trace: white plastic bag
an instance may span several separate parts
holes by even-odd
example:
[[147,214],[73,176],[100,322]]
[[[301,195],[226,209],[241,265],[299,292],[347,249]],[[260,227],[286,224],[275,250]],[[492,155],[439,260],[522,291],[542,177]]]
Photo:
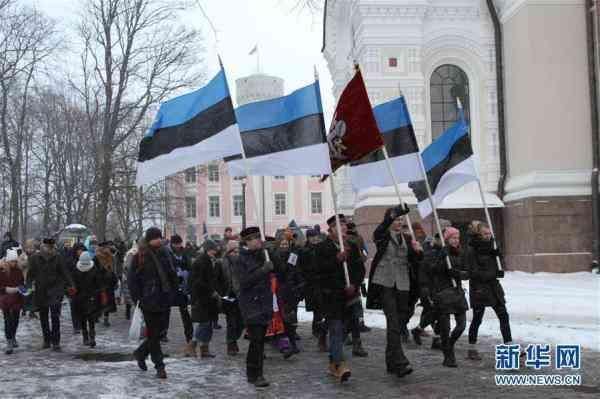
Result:
[[137,342],[142,335],[142,331],[144,327],[144,322],[143,315],[138,303],[135,308],[131,321],[129,332],[129,340]]

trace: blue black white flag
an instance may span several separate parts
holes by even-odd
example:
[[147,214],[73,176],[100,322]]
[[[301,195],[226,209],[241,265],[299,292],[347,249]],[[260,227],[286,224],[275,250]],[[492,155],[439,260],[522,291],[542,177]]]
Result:
[[[372,108],[379,130],[383,137],[393,171],[398,182],[408,182],[423,179],[419,159],[419,149],[407,106],[404,97],[403,96]],[[372,187],[382,187],[393,186],[394,182],[388,170],[382,148],[357,161],[353,162],[350,169],[351,175],[351,180],[354,191],[358,191]]]
[[331,173],[328,145],[324,128],[322,107],[318,81],[283,97],[246,104],[236,109],[236,114],[245,153],[245,160],[240,156],[231,158],[227,160],[230,175],[235,176],[256,175],[266,176],[319,175]]
[[141,141],[139,151],[136,182],[138,186],[154,183],[167,176],[194,166],[240,153],[241,146],[237,122],[224,70],[222,68],[217,75],[205,86],[193,92],[172,99],[162,104],[152,125]]
[[[440,206],[447,196],[468,183],[479,179],[475,165],[469,132],[462,110],[459,110],[460,116],[459,120],[423,151],[422,156],[427,176],[431,189],[433,202],[436,207]],[[432,211],[424,180],[410,182],[409,184],[418,200],[418,209],[422,218],[427,217]]]

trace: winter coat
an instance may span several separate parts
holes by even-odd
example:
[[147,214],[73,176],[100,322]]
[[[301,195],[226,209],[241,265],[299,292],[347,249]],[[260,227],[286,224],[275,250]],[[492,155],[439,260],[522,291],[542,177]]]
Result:
[[119,281],[115,269],[115,263],[114,256],[107,249],[99,248],[94,259],[94,264],[100,268],[102,280],[102,285],[106,293],[107,301],[104,307],[104,312],[110,313],[114,313],[117,311],[116,302],[116,296],[115,292],[118,286]]
[[204,253],[193,263],[191,273],[189,279],[189,289],[191,294],[192,312],[191,316],[193,322],[204,323],[217,319],[219,308],[218,301],[215,297],[216,289],[216,277],[214,260],[208,254]]
[[64,258],[55,251],[49,252],[40,251],[34,254],[30,259],[29,270],[27,276],[27,286],[33,288],[33,305],[38,308],[45,307],[61,303],[65,292],[65,289],[74,285],[71,277],[67,270]]
[[485,241],[478,239],[471,240],[467,251],[465,265],[469,271],[470,279],[469,289],[470,303],[473,308],[490,306],[491,307],[505,303],[505,296],[503,288],[497,278],[498,272],[496,256],[500,254],[499,250],[494,250],[492,241]]
[[[373,238],[377,249],[376,254],[371,265],[369,276],[369,285],[366,305],[367,309],[383,309],[383,304],[382,295],[383,287],[377,284],[371,282],[379,264],[386,253],[392,237],[389,229],[394,219],[390,217],[386,217],[382,223],[378,226],[374,232]],[[409,301],[415,301],[419,296],[419,269],[420,265],[423,260],[423,254],[415,252],[410,244],[411,237],[406,237],[405,240],[408,245],[408,251],[407,255],[408,259],[409,282],[410,286],[409,291]]]
[[[467,311],[468,307],[461,281],[468,279],[468,274],[464,269],[463,264],[463,258],[459,252],[455,252],[451,249],[433,246],[428,253],[420,274],[420,282],[423,295],[431,299],[437,311],[441,314],[459,314]],[[448,269],[445,253],[450,250],[450,257],[452,269]],[[457,287],[453,287],[453,280]]]
[[[343,264],[343,262],[338,261],[337,256],[339,252],[337,239],[335,242],[329,237],[324,241],[319,243],[316,251],[319,262],[319,268],[317,273],[318,283],[322,294],[323,304],[323,311],[330,320],[342,320],[346,302],[353,298],[346,298],[344,290],[346,286]],[[350,284],[355,287],[357,296],[359,293],[359,288],[363,281],[366,273],[364,264],[358,248],[352,243],[346,242],[344,247],[347,254],[347,262]]]
[[238,256],[225,255],[222,259],[220,264],[221,268],[221,278],[218,282],[217,290],[222,296],[226,296],[236,298],[239,296],[240,288],[239,276],[237,272],[237,268],[236,263],[240,260]]
[[[145,247],[140,249],[134,257],[127,277],[130,293],[134,303],[139,302],[142,309],[148,312],[158,313],[167,311],[172,305],[176,288],[178,283],[177,277],[173,267],[171,265],[171,259],[167,249],[163,247],[157,248]],[[165,283],[169,285],[164,288],[158,269],[160,267],[165,277]]]
[[305,284],[304,287],[304,294],[306,310],[311,311],[319,310],[322,301],[320,288],[318,282],[318,274],[319,262],[317,258],[317,246],[310,243],[307,243],[299,252],[299,268]]
[[24,279],[22,271],[18,268],[12,268],[6,270],[0,269],[0,308],[4,311],[10,311],[8,310],[16,311],[20,310],[24,304],[24,297],[19,293],[11,293],[13,294],[6,293],[6,287],[13,287],[15,288],[24,285]]
[[[298,304],[304,297],[304,293],[305,281],[302,275],[299,265],[299,255],[301,247],[293,247],[287,250],[281,249],[275,252],[275,273],[278,283],[277,297],[281,305],[283,318],[285,322],[294,324],[298,322],[297,315],[297,310]],[[295,258],[296,264],[290,263]]]
[[243,319],[246,325],[260,325],[267,326],[271,320],[273,312],[273,296],[271,291],[270,272],[263,267],[265,262],[264,250],[256,250],[252,251],[242,246],[236,267],[239,278],[240,285],[239,304]]
[[188,298],[189,290],[188,291],[189,283],[189,278],[191,266],[190,260],[184,252],[179,253],[175,253],[172,248],[169,247],[169,251],[174,268],[178,278],[178,284],[176,292],[175,303],[176,306],[188,306],[189,302]]
[[105,292],[105,273],[96,263],[91,269],[85,272],[77,269],[73,272],[73,279],[77,293],[72,299],[72,304],[75,314],[82,318],[98,318],[104,309],[101,303],[101,292]]

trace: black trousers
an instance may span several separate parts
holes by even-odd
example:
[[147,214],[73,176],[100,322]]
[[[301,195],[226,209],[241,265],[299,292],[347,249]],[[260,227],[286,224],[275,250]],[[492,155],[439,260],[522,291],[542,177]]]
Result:
[[74,301],[69,299],[71,317],[72,321],[73,329],[76,330],[80,330],[82,327],[82,322],[81,318],[77,313],[75,309]]
[[247,325],[247,331],[250,342],[246,359],[247,371],[247,378],[249,382],[254,382],[259,377],[263,376],[264,348],[265,337],[267,329],[267,325]]
[[161,333],[168,330],[168,311],[158,312],[150,312],[142,310],[146,327],[146,334],[147,336],[140,346],[136,350],[136,352],[145,358],[149,355],[157,370],[163,369],[165,367],[164,362],[164,357],[160,343]]
[[87,337],[91,339],[95,339],[96,335],[95,330],[95,317],[87,316],[85,316],[81,318],[81,326],[82,334],[84,338]]
[[[496,306],[492,307],[497,316],[500,323],[500,329],[504,343],[510,342],[512,341],[511,330],[509,320],[509,316],[505,304],[499,302]],[[469,344],[477,344],[478,330],[482,322],[485,311],[485,307],[473,307],[473,318],[469,330]]]
[[[56,345],[60,345],[60,325],[61,303],[57,303],[49,306],[43,307],[38,307],[40,318],[40,320],[44,341]],[[51,322],[51,327],[49,321],[49,315]]]
[[402,331],[408,321],[409,315],[409,296],[407,291],[399,291],[394,288],[383,287],[382,295],[383,309],[386,319],[386,363],[388,370],[396,370],[408,366],[409,362],[404,353],[402,345]]
[[16,332],[18,328],[20,313],[20,309],[18,310],[4,310],[3,313],[5,330],[5,334],[6,340],[11,340],[16,338]]
[[228,309],[226,313],[226,343],[231,344],[237,342],[240,338],[242,334],[244,326],[242,317],[241,312],[239,307],[236,303],[231,305]]
[[456,325],[454,329],[450,333],[450,314],[440,314],[439,319],[440,331],[442,347],[444,350],[448,350],[452,348],[456,342],[460,337],[464,331],[466,327],[466,313],[465,312],[457,314],[454,314]]

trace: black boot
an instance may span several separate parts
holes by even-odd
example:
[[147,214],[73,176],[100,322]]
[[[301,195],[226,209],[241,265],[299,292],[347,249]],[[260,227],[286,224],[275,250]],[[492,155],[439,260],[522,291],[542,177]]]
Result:
[[133,352],[133,355],[135,359],[137,362],[138,367],[143,371],[147,371],[147,367],[145,359],[145,357],[143,357],[137,350]]
[[254,382],[255,387],[260,388],[264,388],[269,386],[270,385],[268,381],[267,382],[263,376],[259,376]]
[[95,348],[96,346],[95,335],[95,331],[91,330],[93,331],[90,331],[89,341],[89,345],[91,348]]
[[85,346],[89,346],[89,344],[90,344],[88,331],[84,330],[82,332],[83,341],[83,345]]
[[369,355],[368,354],[363,347],[361,341],[357,339],[353,341],[353,356],[362,357],[366,357]]
[[431,349],[436,350],[442,350],[441,340],[440,337],[434,337],[432,341]]
[[51,346],[50,340],[44,339],[44,343],[43,344],[42,349],[49,349]]
[[106,315],[105,314],[103,323],[104,327],[110,327],[109,317],[110,316]]
[[456,368],[457,366],[453,347],[449,347],[449,348],[443,350],[444,356],[443,366],[452,368]]

